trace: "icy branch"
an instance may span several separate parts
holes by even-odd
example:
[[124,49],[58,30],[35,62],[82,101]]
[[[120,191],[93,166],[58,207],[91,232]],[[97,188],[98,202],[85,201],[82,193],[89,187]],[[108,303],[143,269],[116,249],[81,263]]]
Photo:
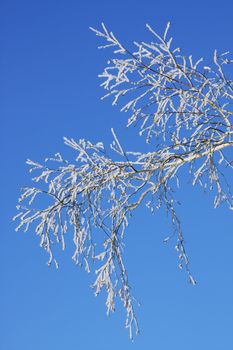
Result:
[[102,24],[102,31],[91,29],[106,42],[101,48],[114,47],[113,58],[100,76],[103,80],[102,87],[108,91],[106,96],[113,96],[113,104],[121,104],[121,111],[130,113],[127,125],[140,124],[140,135],[146,135],[146,141],[151,143],[151,152],[129,152],[124,149],[123,145],[112,128],[113,141],[110,155],[101,142],[95,144],[84,139],[78,140],[64,138],[64,143],[75,151],[75,159],[73,163],[68,162],[58,153],[52,158],[47,158],[43,164],[29,160],[30,172],[36,173],[33,178],[34,186],[23,188],[18,207],[19,214],[14,217],[19,223],[17,229],[23,228],[26,232],[32,226],[36,233],[40,238],[40,244],[49,254],[49,266],[54,262],[58,266],[54,247],[56,243],[65,251],[67,236],[72,234],[74,245],[73,261],[90,273],[95,265],[95,279],[92,285],[96,296],[105,289],[107,313],[114,312],[117,297],[121,300],[126,311],[126,325],[132,338],[138,327],[135,311],[135,301],[132,295],[126,268],[124,262],[124,239],[130,218],[137,209],[144,204],[153,212],[161,208],[165,209],[170,217],[174,232],[165,241],[175,236],[179,260],[179,267],[185,269],[191,284],[196,283],[190,269],[181,223],[176,210],[175,190],[179,186],[180,172],[183,168],[192,178],[192,183],[214,192],[214,207],[224,203],[233,209],[233,198],[226,174],[233,166],[233,162],[229,155],[233,144],[233,132],[231,104],[233,97],[233,83],[224,72],[225,66],[232,63],[226,53],[222,54],[215,53],[212,67],[203,64],[203,59],[194,62],[192,56],[186,57],[180,53],[180,49],[172,47],[172,40],[169,36],[169,23],[163,35],[159,35],[151,26],[147,26],[153,41],[149,42],[135,43],[135,51],[131,52]]

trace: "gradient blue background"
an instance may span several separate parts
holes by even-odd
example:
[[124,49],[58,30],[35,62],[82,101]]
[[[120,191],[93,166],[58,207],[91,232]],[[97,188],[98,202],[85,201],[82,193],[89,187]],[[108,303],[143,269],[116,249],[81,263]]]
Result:
[[20,187],[30,183],[25,161],[28,157],[40,161],[58,151],[71,155],[62,142],[63,136],[109,142],[111,138],[110,128],[114,127],[124,144],[136,148],[134,130],[125,132],[126,115],[120,114],[117,108],[112,108],[110,101],[100,102],[102,92],[97,75],[103,70],[108,54],[97,50],[98,40],[89,30],[89,26],[98,27],[103,20],[125,44],[135,40],[146,40],[149,36],[145,29],[145,23],[149,23],[161,32],[169,19],[172,23],[172,34],[176,42],[188,55],[192,53],[195,57],[206,56],[209,61],[214,49],[233,51],[232,35],[233,31],[233,2],[224,0],[192,1],[169,0],[117,1],[13,1],[0,1],[0,60],[1,170],[0,174],[1,194],[0,295],[0,350],[32,350],[127,349],[192,350],[196,349],[227,350],[233,348],[233,214],[225,208],[213,210],[212,195],[205,195],[198,189],[184,184],[178,195],[184,205],[179,210],[187,240],[192,270],[199,283],[196,287],[190,286],[184,273],[177,268],[177,259],[173,241],[168,246],[162,243],[165,234],[170,231],[164,215],[151,216],[144,208],[134,217],[128,230],[126,259],[134,295],[142,302],[138,312],[141,334],[132,344],[128,339],[128,334],[124,327],[124,313],[120,306],[115,314],[107,319],[103,295],[96,299],[89,287],[93,280],[93,276],[88,276],[72,264],[70,252],[60,257],[61,268],[57,270],[46,266],[47,255],[39,248],[39,241],[33,232],[15,233],[11,218],[15,213],[15,206]]

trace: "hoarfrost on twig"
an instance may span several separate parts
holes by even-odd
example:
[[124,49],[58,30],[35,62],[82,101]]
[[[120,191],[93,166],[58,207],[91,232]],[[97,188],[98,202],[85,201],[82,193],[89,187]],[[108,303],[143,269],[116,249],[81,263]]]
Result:
[[[227,151],[233,144],[232,136],[233,132],[231,103],[233,98],[233,81],[229,80],[224,72],[224,66],[232,63],[226,53],[220,55],[215,50],[213,65],[205,65],[202,58],[195,62],[191,56],[187,57],[181,54],[180,48],[172,48],[172,41],[169,37],[170,22],[161,36],[147,25],[153,41],[139,43],[135,42],[135,52],[129,51],[103,23],[102,30],[91,29],[106,42],[101,48],[114,48],[114,55],[100,76],[103,80],[102,87],[108,91],[105,97],[113,97],[113,105],[122,104],[120,110],[129,114],[127,125],[140,125],[139,135],[145,135],[147,143],[153,141],[150,152],[133,152],[125,151],[114,130],[111,148],[114,155],[109,155],[101,142],[94,144],[84,139],[78,140],[64,138],[64,142],[76,152],[74,164],[67,162],[58,152],[54,157],[46,159],[44,164],[28,160],[30,171],[37,174],[33,179],[36,186],[24,188],[17,207],[20,212],[14,218],[21,221],[16,229],[23,227],[26,231],[34,224],[36,233],[40,238],[40,244],[49,254],[49,265],[53,262],[57,265],[53,247],[56,242],[66,249],[66,237],[72,229],[75,248],[73,259],[79,266],[84,266],[86,271],[90,272],[94,261],[97,265],[96,276],[93,287],[97,296],[104,288],[107,293],[106,305],[108,313],[115,311],[116,298],[120,298],[126,310],[126,324],[132,339],[134,331],[139,332],[135,311],[135,301],[132,295],[127,273],[123,258],[124,238],[126,229],[133,212],[144,203],[152,212],[164,207],[169,215],[174,229],[173,234],[164,239],[165,243],[172,237],[176,237],[176,248],[179,258],[179,268],[186,270],[190,284],[196,284],[195,280],[191,273],[180,220],[176,211],[175,189],[179,184],[179,174],[181,168],[187,169],[192,178],[192,183],[215,192],[214,206],[218,207],[223,202],[233,209],[232,194],[223,168],[232,169],[233,161],[227,157]],[[39,208],[41,196],[47,197],[49,205]],[[102,242],[97,238],[96,231],[103,231]]]

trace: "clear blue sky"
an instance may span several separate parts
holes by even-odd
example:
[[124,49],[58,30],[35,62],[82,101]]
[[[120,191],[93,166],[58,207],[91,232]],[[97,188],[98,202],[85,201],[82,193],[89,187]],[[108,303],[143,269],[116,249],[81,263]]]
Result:
[[128,339],[128,334],[124,327],[124,314],[122,310],[107,318],[103,296],[95,299],[89,286],[93,279],[74,266],[68,253],[61,257],[61,267],[58,271],[45,265],[47,256],[39,247],[39,241],[33,232],[15,233],[11,218],[15,213],[15,207],[20,187],[30,183],[25,161],[28,157],[40,161],[45,157],[59,151],[66,155],[66,149],[62,142],[63,136],[109,142],[111,137],[109,128],[114,127],[122,140],[127,137],[127,144],[134,143],[133,138],[129,141],[122,126],[125,117],[107,101],[100,101],[101,90],[97,76],[102,70],[106,61],[106,54],[97,50],[98,39],[89,31],[88,26],[98,27],[103,20],[124,42],[148,38],[144,23],[149,23],[158,30],[162,30],[168,20],[172,22],[172,33],[176,43],[189,55],[211,57],[214,49],[233,51],[233,23],[232,19],[233,1],[200,0],[190,1],[185,0],[101,1],[42,0],[38,1],[7,1],[0,2],[0,56],[1,174],[1,180],[0,309],[0,350],[34,350],[125,349],[194,350],[198,349],[225,350],[233,349],[233,214],[225,208],[214,210],[211,197],[185,184],[179,194],[183,205],[179,210],[187,240],[192,270],[199,283],[195,288],[188,284],[186,277],[177,267],[177,259],[173,243],[164,247],[162,240],[167,229],[166,218],[159,215],[151,217],[144,209],[134,217],[128,231],[126,258],[134,294],[142,303],[138,311],[141,334],[133,344]]

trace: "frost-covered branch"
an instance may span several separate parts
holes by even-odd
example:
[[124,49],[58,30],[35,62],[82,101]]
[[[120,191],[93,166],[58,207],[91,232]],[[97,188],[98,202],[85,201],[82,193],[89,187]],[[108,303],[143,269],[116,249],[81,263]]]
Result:
[[19,214],[14,218],[20,220],[17,230],[22,227],[26,232],[32,225],[40,239],[40,244],[49,254],[48,264],[55,263],[58,267],[54,246],[57,242],[65,251],[68,234],[72,231],[75,248],[72,260],[89,272],[95,267],[96,278],[93,284],[96,296],[105,288],[107,312],[114,312],[117,297],[121,300],[126,310],[126,324],[132,339],[134,331],[139,332],[135,311],[135,301],[132,295],[124,259],[124,237],[132,214],[141,206],[145,205],[153,212],[161,208],[165,209],[170,217],[174,230],[164,241],[176,236],[176,248],[179,258],[179,267],[185,269],[192,284],[196,283],[190,269],[180,220],[177,214],[175,192],[179,184],[181,168],[191,178],[193,185],[200,184],[205,190],[214,191],[214,206],[218,207],[223,202],[233,209],[233,199],[230,186],[227,180],[228,169],[232,171],[233,161],[230,157],[233,143],[233,134],[231,101],[233,97],[233,82],[227,78],[224,67],[232,62],[225,53],[220,55],[215,51],[212,67],[204,65],[202,59],[194,62],[191,56],[183,56],[178,48],[172,48],[172,39],[168,37],[169,24],[163,36],[157,34],[151,27],[147,26],[154,41],[147,43],[135,43],[136,50],[131,52],[103,25],[103,31],[92,30],[107,42],[101,48],[114,47],[114,57],[100,76],[103,80],[102,86],[108,91],[106,96],[113,96],[113,104],[122,103],[121,111],[130,113],[127,125],[140,124],[140,135],[146,135],[146,141],[151,144],[151,152],[126,152],[112,128],[113,142],[108,152],[101,142],[95,144],[85,140],[64,139],[65,144],[74,149],[76,156],[74,163],[67,162],[59,153],[53,158],[49,158],[42,164],[27,160],[31,172],[35,173],[34,186],[23,189],[18,206]]
[[167,143],[179,140],[183,142],[187,139],[194,147],[197,141],[219,136],[222,132],[232,130],[232,117],[233,113],[229,107],[233,97],[233,82],[227,78],[223,68],[233,62],[227,58],[227,53],[219,54],[215,50],[214,57],[214,63],[211,67],[204,65],[202,58],[194,62],[192,56],[187,57],[181,54],[180,49],[172,47],[172,38],[168,38],[169,23],[163,36],[158,35],[148,24],[147,27],[155,40],[151,42],[134,42],[136,50],[132,53],[122,44],[103,26],[103,32],[93,29],[97,35],[108,41],[115,49],[114,58],[108,61],[108,65],[100,76],[103,80],[102,86],[106,89],[108,93],[103,97],[114,96],[113,105],[122,102],[121,111],[127,112],[131,114],[128,120],[128,126],[137,123],[141,124],[140,134],[146,134],[147,143],[154,137],[161,138]]

